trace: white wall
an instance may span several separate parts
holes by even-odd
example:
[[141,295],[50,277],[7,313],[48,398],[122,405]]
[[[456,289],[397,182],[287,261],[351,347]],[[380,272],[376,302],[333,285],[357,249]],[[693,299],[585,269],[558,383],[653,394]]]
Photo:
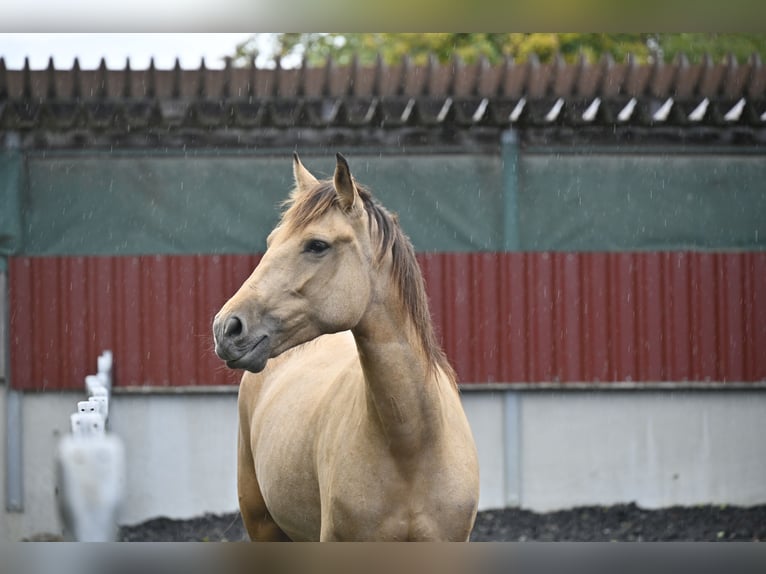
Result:
[[[644,507],[714,503],[748,505],[766,502],[766,391],[592,391],[463,391],[462,398],[477,441],[481,471],[481,509],[517,505],[540,512],[581,505],[635,502]],[[128,463],[127,492],[120,523],[132,524],[158,516],[187,518],[208,512],[219,513],[236,511],[236,394],[114,395],[110,408],[110,430],[124,439]],[[13,541],[39,533],[61,534],[61,528],[55,506],[53,460],[59,437],[68,432],[69,416],[83,393],[23,394],[22,414],[24,513],[6,513],[4,501],[0,509],[0,541]],[[5,428],[5,389],[0,386],[0,420]],[[0,493],[5,494],[5,472],[0,473]],[[0,441],[0,460],[5,460],[5,440]]]
[[122,524],[133,524],[154,516],[167,516],[177,518],[189,518],[207,512],[219,513],[237,511],[236,473],[237,418],[236,393],[195,396],[184,395],[134,396],[117,395],[114,399],[114,415],[111,421],[111,430],[125,441],[127,464],[127,492],[121,520]]
[[[634,502],[647,509],[675,505],[718,504],[749,505],[766,503],[766,396],[765,390],[681,391],[638,390],[634,391],[573,391],[561,392],[531,391],[519,393],[519,439],[498,444],[497,404],[499,392],[468,391],[463,394],[466,410],[476,435],[482,467],[482,489],[481,508],[506,506],[503,502],[518,499],[521,507],[537,511],[547,511],[576,506]],[[517,459],[518,476],[515,481],[499,474],[513,459]],[[509,491],[508,484],[517,484],[518,492]]]
[[[237,509],[235,474],[236,462],[236,394],[228,393],[193,395],[112,395],[109,430],[124,440],[127,463],[126,494],[120,518],[121,524],[132,524],[156,517],[188,518],[208,512],[216,513],[231,512]],[[24,509],[22,513],[6,512],[3,500],[0,524],[0,541],[14,541],[40,533],[60,535],[62,530],[56,507],[54,488],[54,459],[59,438],[69,431],[69,416],[75,409],[77,400],[85,400],[82,392],[23,394],[23,471]],[[0,420],[5,420],[5,389],[0,388]],[[0,484],[4,498],[6,473],[1,473]],[[5,461],[5,440],[0,445],[0,457]]]

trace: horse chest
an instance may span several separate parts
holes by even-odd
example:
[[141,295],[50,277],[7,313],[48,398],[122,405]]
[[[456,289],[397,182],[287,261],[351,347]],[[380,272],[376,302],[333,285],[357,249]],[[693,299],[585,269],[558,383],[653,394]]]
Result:
[[337,483],[323,491],[322,536],[324,540],[386,540],[393,541],[418,540],[463,539],[462,532],[455,537],[443,531],[443,519],[454,511],[453,503],[446,499],[440,489],[422,469],[404,474],[395,465],[381,464],[355,470],[349,468],[336,475]]

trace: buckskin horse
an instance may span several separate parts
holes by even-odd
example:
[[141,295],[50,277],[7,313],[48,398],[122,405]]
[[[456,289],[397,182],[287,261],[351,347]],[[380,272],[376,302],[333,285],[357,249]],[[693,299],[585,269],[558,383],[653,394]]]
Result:
[[347,161],[339,153],[333,179],[318,181],[294,154],[295,187],[285,205],[280,224],[268,235],[266,252],[250,276],[218,313],[212,323],[216,353],[230,368],[246,370],[241,381],[238,400],[239,423],[237,483],[241,516],[252,540],[371,540],[468,541],[477,511],[479,483],[475,443],[460,400],[454,373],[434,335],[423,278],[411,243],[394,216],[351,176]]

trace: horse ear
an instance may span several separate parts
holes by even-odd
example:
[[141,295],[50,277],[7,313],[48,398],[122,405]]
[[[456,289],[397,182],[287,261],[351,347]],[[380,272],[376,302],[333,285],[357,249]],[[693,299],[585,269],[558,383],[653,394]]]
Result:
[[336,153],[337,162],[334,177],[334,186],[342,207],[344,210],[349,211],[354,207],[358,193],[355,185],[352,179],[347,161],[340,153]]
[[305,192],[318,184],[318,180],[307,170],[301,162],[297,153],[294,151],[293,158],[293,169],[296,188],[296,194],[300,194]]

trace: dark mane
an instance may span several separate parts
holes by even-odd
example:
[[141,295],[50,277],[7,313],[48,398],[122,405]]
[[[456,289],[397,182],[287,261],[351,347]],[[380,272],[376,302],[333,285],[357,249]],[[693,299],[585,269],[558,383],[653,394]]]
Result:
[[[399,225],[398,218],[374,199],[368,189],[356,183],[356,187],[371,225],[370,230],[376,229],[376,256],[379,263],[389,251],[392,256],[392,274],[394,281],[400,288],[400,298],[412,321],[430,366],[441,368],[455,387],[456,376],[434,333],[423,277],[411,242]],[[334,208],[340,209],[338,197],[332,181],[320,181],[314,188],[303,193],[293,193],[284,205],[285,209],[282,220],[289,227],[298,230]]]

